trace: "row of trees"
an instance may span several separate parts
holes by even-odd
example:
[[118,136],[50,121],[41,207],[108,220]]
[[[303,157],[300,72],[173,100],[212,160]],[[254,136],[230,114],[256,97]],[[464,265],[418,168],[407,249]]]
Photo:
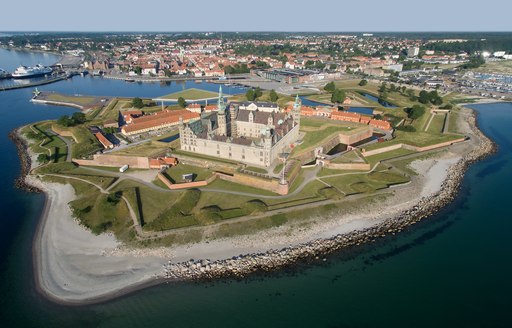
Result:
[[64,115],[60,117],[57,121],[58,124],[65,127],[68,127],[82,124],[86,122],[86,117],[84,113],[78,112],[74,112],[71,117],[67,115]]
[[249,66],[248,68],[247,64],[236,64],[233,66],[225,66],[224,69],[224,73],[227,74],[234,74],[249,73],[250,71]]
[[[250,101],[255,101],[259,98],[262,97],[263,93],[261,89],[258,87],[254,89],[252,88],[247,90],[246,95],[247,100]],[[276,102],[279,98],[278,94],[277,93],[273,88],[269,93],[269,98],[271,102]]]
[[419,93],[418,101],[423,104],[428,104],[430,103],[437,106],[441,105],[443,102],[443,100],[436,90],[430,92],[423,90]]
[[330,93],[331,93],[331,102],[337,104],[341,103],[345,100],[346,96],[346,94],[344,90],[336,88],[335,84],[331,81],[324,86],[324,90]]

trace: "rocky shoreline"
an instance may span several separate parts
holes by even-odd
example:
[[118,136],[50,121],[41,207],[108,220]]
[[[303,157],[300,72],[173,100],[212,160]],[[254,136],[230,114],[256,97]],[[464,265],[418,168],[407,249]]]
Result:
[[220,278],[233,278],[244,277],[250,274],[267,272],[290,266],[301,261],[318,260],[326,255],[349,247],[371,242],[387,235],[399,233],[407,227],[416,223],[432,215],[453,201],[458,192],[465,173],[471,164],[487,157],[496,151],[496,145],[478,129],[475,111],[469,118],[469,124],[473,133],[481,141],[474,150],[464,156],[448,170],[446,178],[439,192],[427,197],[422,198],[417,204],[410,209],[404,211],[398,215],[368,229],[358,230],[345,234],[337,235],[331,238],[314,240],[310,242],[288,247],[278,250],[271,250],[267,252],[243,255],[220,261],[211,261],[207,259],[199,260],[191,260],[179,263],[168,262],[164,267],[165,272],[162,278],[169,280],[208,280]]
[[17,151],[21,164],[21,172],[19,177],[15,179],[14,184],[16,188],[29,192],[40,193],[43,191],[35,186],[27,182],[25,178],[30,173],[32,164],[31,158],[28,151],[28,145],[26,141],[21,137],[19,129],[16,129],[11,131],[8,135],[9,139],[16,145]]

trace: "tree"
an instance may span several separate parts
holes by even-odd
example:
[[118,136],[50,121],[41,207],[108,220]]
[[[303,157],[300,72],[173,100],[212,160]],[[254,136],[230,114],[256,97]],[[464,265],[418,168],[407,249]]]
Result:
[[257,87],[254,92],[255,98],[255,100],[263,95],[263,93],[260,87]]
[[137,75],[141,75],[142,73],[142,68],[140,66],[136,66],[134,69],[134,71]]
[[331,102],[334,103],[342,103],[345,99],[346,96],[344,91],[340,89],[335,89],[331,97]]
[[415,91],[412,89],[408,89],[407,88],[406,93],[409,98],[409,100],[414,101],[416,101]]
[[332,82],[327,83],[324,87],[324,90],[331,93],[334,92],[335,88],[335,86],[334,82],[330,81]]
[[41,164],[44,164],[50,161],[48,160],[50,159],[48,155],[43,153],[39,154],[37,158],[37,162]]
[[58,124],[65,127],[68,127],[73,125],[73,120],[67,115],[62,115],[57,121]]
[[255,99],[255,94],[254,89],[250,88],[252,89],[248,89],[246,93],[246,97],[248,101],[254,101]]
[[331,64],[330,63],[329,68],[331,70],[335,70],[337,68],[337,64],[333,64],[335,63]]
[[439,95],[437,91],[431,91],[429,94],[429,99],[431,103],[437,106],[441,105],[443,102],[442,98]]
[[144,105],[142,99],[138,97],[136,97],[132,99],[132,106],[136,108],[140,108],[144,107]]
[[122,195],[122,191],[115,191],[117,192],[110,193],[107,197],[107,202],[113,205],[116,205],[121,199]]
[[419,105],[415,105],[411,108],[407,109],[407,113],[409,118],[414,120],[417,119],[422,116],[425,112],[425,107]]
[[387,86],[386,82],[382,82],[382,83],[378,90],[380,92],[384,92],[386,90],[386,86]]
[[84,113],[80,112],[77,112],[73,113],[71,118],[74,124],[75,125],[82,124],[86,122],[86,117]]
[[366,79],[362,79],[358,84],[359,86],[363,86],[367,85],[368,81]]
[[379,93],[379,98],[383,100],[387,99],[388,95],[387,91],[385,89],[383,92]]
[[177,101],[179,106],[183,108],[185,108],[187,105],[187,103],[183,97],[179,97]]
[[270,92],[269,96],[271,101],[271,102],[275,102],[277,101],[279,97],[275,90],[273,88]]
[[418,101],[423,104],[428,104],[430,100],[430,97],[428,92],[424,90],[422,90],[421,92],[420,90]]

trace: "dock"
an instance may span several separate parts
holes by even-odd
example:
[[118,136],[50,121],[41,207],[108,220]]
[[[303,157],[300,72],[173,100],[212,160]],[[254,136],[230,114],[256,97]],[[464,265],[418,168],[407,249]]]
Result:
[[53,77],[52,77],[38,81],[33,82],[25,84],[14,84],[6,86],[0,86],[0,91],[4,91],[13,90],[17,89],[34,87],[48,84],[67,79],[73,75],[67,73],[65,74],[60,75]]

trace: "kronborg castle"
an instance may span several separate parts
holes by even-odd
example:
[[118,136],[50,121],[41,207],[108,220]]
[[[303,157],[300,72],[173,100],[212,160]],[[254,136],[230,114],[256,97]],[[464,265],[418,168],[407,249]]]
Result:
[[267,167],[280,157],[281,152],[291,152],[290,146],[299,139],[301,105],[297,96],[292,112],[286,113],[280,112],[278,105],[267,103],[255,103],[233,102],[226,104],[220,88],[218,102],[218,111],[203,112],[200,118],[186,123],[181,119],[179,125],[181,150],[237,161],[248,164]]

